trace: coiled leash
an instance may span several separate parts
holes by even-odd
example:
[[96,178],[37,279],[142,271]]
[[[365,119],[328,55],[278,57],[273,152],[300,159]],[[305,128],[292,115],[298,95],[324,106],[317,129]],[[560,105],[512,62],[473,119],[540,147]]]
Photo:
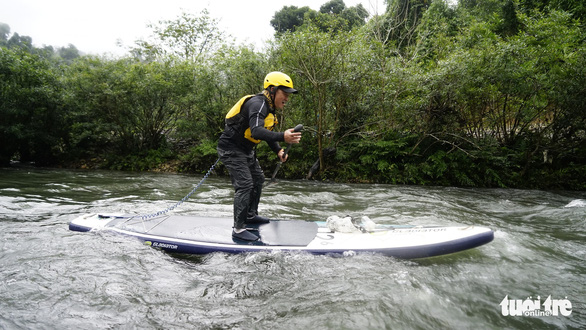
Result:
[[215,162],[210,168],[198,184],[188,194],[175,204],[161,211],[155,212],[155,213],[136,216],[134,217],[144,220],[156,217],[163,215],[176,208],[184,202],[188,200],[195,191],[197,191],[212,172],[214,168],[218,163],[220,159],[218,158]]

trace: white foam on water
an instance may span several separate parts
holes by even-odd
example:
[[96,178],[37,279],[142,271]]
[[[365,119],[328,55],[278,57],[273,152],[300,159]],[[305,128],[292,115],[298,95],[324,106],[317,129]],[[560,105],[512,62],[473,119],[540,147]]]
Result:
[[572,201],[563,207],[567,208],[581,208],[586,207],[586,200],[578,199]]

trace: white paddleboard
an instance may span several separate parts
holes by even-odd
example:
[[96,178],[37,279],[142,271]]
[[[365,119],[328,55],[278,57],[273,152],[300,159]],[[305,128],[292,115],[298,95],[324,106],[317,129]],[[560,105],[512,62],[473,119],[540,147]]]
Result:
[[215,252],[237,253],[273,250],[288,251],[303,251],[314,254],[333,254],[376,253],[404,259],[431,257],[453,253],[477,247],[490,242],[495,238],[492,229],[476,226],[455,226],[451,227],[433,226],[404,226],[378,225],[370,230],[347,233],[331,231],[324,222],[317,222],[297,220],[273,220],[267,224],[252,226],[254,230],[258,232],[260,239],[254,242],[241,241],[231,237],[233,219],[182,215],[166,215],[145,219],[138,216],[129,216],[109,214],[86,214],[76,218],[69,223],[69,230],[82,232],[96,230],[106,230],[138,238],[150,246],[177,253],[204,254]]

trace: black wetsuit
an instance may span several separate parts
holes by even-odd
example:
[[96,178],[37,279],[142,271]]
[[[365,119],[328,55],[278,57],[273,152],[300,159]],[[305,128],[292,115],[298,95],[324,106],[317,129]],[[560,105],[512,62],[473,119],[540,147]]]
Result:
[[[258,142],[265,141],[274,152],[278,153],[281,149],[278,141],[284,141],[284,132],[273,132],[265,127],[265,120],[271,114],[275,117],[275,111],[270,102],[264,94],[257,94],[246,100],[237,115],[226,119],[225,129],[218,142],[218,152],[220,159],[229,171],[232,183],[235,189],[234,202],[234,229],[240,229],[245,228],[246,220],[252,218],[258,214],[258,206],[264,181],[264,174],[256,158],[255,149]],[[245,131],[250,128],[250,138],[245,137]]]

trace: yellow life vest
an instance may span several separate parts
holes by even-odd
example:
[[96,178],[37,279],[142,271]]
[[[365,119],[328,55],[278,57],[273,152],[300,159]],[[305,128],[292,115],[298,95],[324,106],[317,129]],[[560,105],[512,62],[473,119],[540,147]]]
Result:
[[[231,109],[226,116],[226,120],[233,118],[240,114],[241,109],[243,104],[249,99],[256,95],[248,95],[241,98]],[[278,122],[277,118],[270,112],[264,119],[264,128],[268,129],[268,130],[272,131]],[[252,138],[250,126],[244,131],[244,137],[254,143],[257,144],[262,141]],[[247,122],[248,118],[242,119]]]

